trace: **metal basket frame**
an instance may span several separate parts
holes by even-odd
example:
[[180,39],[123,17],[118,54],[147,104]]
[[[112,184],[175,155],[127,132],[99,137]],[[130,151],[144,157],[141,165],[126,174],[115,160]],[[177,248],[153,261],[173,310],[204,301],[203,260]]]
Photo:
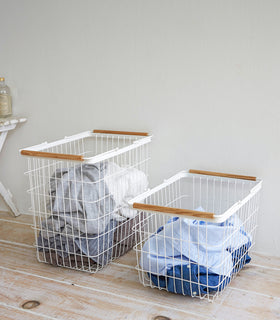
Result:
[[[138,236],[138,241],[134,248],[137,256],[137,268],[140,282],[145,286],[156,288],[212,301],[219,296],[245,264],[245,260],[254,244],[255,235],[257,224],[257,216],[262,180],[249,176],[244,176],[196,170],[189,170],[180,172],[156,187],[134,198],[129,201],[130,206],[143,214],[144,219],[135,226]],[[217,278],[214,285],[208,282],[212,274],[211,253],[216,251],[221,252],[221,257],[215,267],[223,276]],[[185,266],[198,270],[198,278],[194,279],[185,275]],[[215,242],[211,237],[211,231],[214,227],[223,232],[221,238]],[[204,273],[204,280],[199,272],[200,268]],[[248,243],[244,245],[244,239],[248,239]],[[240,248],[232,249],[239,244]],[[193,254],[192,248],[198,252]],[[243,238],[246,233],[247,238]]]
[[[135,232],[132,228],[139,222],[140,215],[129,208],[127,202],[131,197],[144,191],[133,187],[132,181],[142,178],[140,187],[146,190],[148,182],[148,163],[150,159],[149,146],[152,137],[146,133],[103,130],[93,130],[66,137],[55,142],[47,142],[20,150],[21,154],[28,157],[28,169],[26,173],[29,178],[30,187],[28,191],[31,196],[31,210],[34,216],[35,246],[37,250],[37,257],[39,261],[73,269],[90,272],[96,272],[112,261],[131,249],[135,242]],[[134,190],[130,192],[129,188]]]

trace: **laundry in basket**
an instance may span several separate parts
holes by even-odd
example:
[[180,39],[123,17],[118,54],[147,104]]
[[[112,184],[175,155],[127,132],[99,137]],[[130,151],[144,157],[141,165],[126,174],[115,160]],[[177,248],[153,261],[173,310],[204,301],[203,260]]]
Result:
[[146,133],[118,132],[96,130],[92,132],[86,132],[59,140],[51,143],[47,143],[21,150],[21,154],[28,156],[28,172],[33,213],[35,217],[35,235],[38,260],[60,266],[91,272],[95,272],[113,260],[131,249],[135,242],[135,232],[132,227],[138,223],[141,215],[133,210],[128,205],[128,200],[148,189],[148,169],[150,136]]
[[129,205],[146,214],[138,229],[139,241],[136,246],[137,260],[137,266],[140,280],[144,285],[166,290],[170,292],[213,300],[231,281],[240,270],[251,260],[249,252],[253,244],[256,227],[256,215],[259,204],[259,192],[261,188],[261,181],[251,177],[232,176],[228,177],[215,176],[211,173],[191,170],[191,172],[182,172],[167,180],[162,184],[131,200]]

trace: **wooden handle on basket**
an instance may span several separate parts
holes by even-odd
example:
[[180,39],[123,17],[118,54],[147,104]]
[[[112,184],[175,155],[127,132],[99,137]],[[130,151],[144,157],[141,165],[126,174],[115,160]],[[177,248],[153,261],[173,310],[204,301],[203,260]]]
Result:
[[150,135],[149,134],[145,132],[135,132],[121,131],[105,130],[93,130],[93,133],[98,133],[111,134],[128,135],[146,136]]
[[133,203],[133,208],[140,210],[154,211],[159,212],[168,213],[176,215],[183,215],[196,217],[201,218],[206,218],[213,219],[214,217],[214,213],[199,211],[193,210],[183,209],[154,205],[139,203]]
[[83,156],[70,154],[64,154],[48,152],[44,152],[27,150],[21,150],[21,155],[29,156],[34,157],[52,158],[57,159],[65,160],[80,161],[84,161],[84,160]]
[[190,173],[205,175],[217,176],[224,177],[239,179],[248,180],[256,181],[256,177],[250,176],[239,175],[233,174],[222,173],[216,172],[206,171],[190,169],[189,172]]

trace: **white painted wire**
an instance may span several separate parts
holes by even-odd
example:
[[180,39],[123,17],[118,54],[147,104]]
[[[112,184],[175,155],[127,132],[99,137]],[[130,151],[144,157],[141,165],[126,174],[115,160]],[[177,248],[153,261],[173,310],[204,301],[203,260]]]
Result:
[[[140,282],[145,286],[169,291],[167,284],[173,282],[173,293],[179,289],[184,293],[183,285],[189,282],[190,296],[212,301],[218,297],[226,287],[236,276],[246,256],[254,245],[260,190],[251,193],[252,188],[258,184],[258,182],[208,176],[203,177],[198,175],[186,175],[179,177],[172,182],[164,184],[162,188],[157,188],[155,192],[151,191],[148,196],[140,201],[146,204],[197,210],[200,206],[206,211],[212,211],[217,215],[221,215],[240,200],[247,199],[241,207],[237,208],[223,224],[223,237],[217,245],[221,247],[223,253],[220,260],[221,275],[228,273],[228,277],[219,275],[217,286],[211,286],[208,280],[211,256],[207,254],[214,248],[208,242],[208,230],[212,223],[207,220],[203,221],[206,225],[205,234],[206,243],[192,243],[190,223],[186,226],[182,223],[183,219],[193,220],[196,226],[197,239],[200,239],[201,224],[196,222],[194,218],[182,217],[178,216],[180,234],[187,233],[186,240],[181,239],[176,235],[172,226],[169,235],[164,229],[158,234],[159,228],[165,227],[167,222],[175,217],[161,212],[154,213],[146,212],[145,222],[137,230],[139,240],[135,247],[137,259],[137,268]],[[197,246],[197,261],[187,260],[189,265],[193,264],[199,268],[206,268],[206,289],[206,294],[201,291],[201,280],[199,271],[197,281],[191,278],[191,269],[189,268],[189,280],[177,276],[173,273],[165,276],[158,272],[154,272],[151,258],[146,265],[144,260],[148,257],[154,257],[158,250],[160,241],[163,246],[161,251],[165,255],[156,259],[156,270],[159,270],[159,259],[171,259],[173,265],[181,266],[181,276],[183,263],[186,259],[182,247],[187,248],[189,252],[192,244]],[[246,233],[250,239],[247,246],[240,247],[233,264],[227,257],[226,252],[236,244],[241,242],[242,232]],[[180,243],[181,256],[175,256],[175,244]],[[200,245],[204,245],[206,257],[202,257],[199,250]],[[151,240],[155,238],[156,249],[151,247]],[[172,244],[168,251],[166,241]],[[239,226],[232,229],[231,222]],[[192,290],[194,285],[198,287],[197,291]]]
[[[113,181],[119,176],[131,173],[130,180],[119,179],[119,190],[130,190],[139,170],[148,178],[148,163],[150,159],[149,146],[150,139],[138,144],[134,142],[141,141],[142,137],[135,136],[100,134],[81,134],[80,137],[68,138],[52,143],[43,145],[45,152],[81,155],[88,158],[94,157],[105,153],[102,163],[96,165],[104,165],[106,174],[102,174],[99,169],[97,180],[93,181],[86,180],[85,164],[73,161],[32,157],[28,157],[28,169],[27,173],[29,177],[31,202],[31,209],[34,215],[35,245],[37,249],[37,257],[40,262],[49,263],[55,265],[88,272],[96,272],[115,259],[126,253],[135,243],[135,227],[137,223],[141,227],[141,220],[145,215],[135,212],[135,216],[120,216],[126,207],[125,203],[130,199],[129,193],[117,206],[115,197],[118,198],[118,189],[112,196],[108,183]],[[85,196],[86,192],[85,188],[95,190],[100,196],[89,202]],[[98,212],[93,218],[87,218],[86,208],[91,205],[96,207]],[[62,203],[59,214],[54,206],[54,199]],[[73,174],[62,180],[62,172],[72,170]],[[72,189],[68,188],[68,192],[58,193],[63,184],[67,187],[71,185]],[[91,249],[93,236],[96,240],[94,245],[98,248],[93,253]],[[94,224],[97,233],[92,234],[88,228]],[[118,166],[118,170],[110,172],[108,170],[110,164],[113,169],[114,165]],[[55,196],[49,192],[52,183],[55,191]],[[109,221],[104,229],[104,221]],[[64,220],[65,227],[60,227]],[[111,152],[111,150],[118,150],[118,152]]]

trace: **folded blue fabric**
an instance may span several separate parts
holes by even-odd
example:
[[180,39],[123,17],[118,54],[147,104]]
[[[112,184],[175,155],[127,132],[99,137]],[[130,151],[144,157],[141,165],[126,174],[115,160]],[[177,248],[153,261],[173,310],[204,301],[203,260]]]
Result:
[[155,285],[166,289],[170,292],[186,295],[193,296],[197,295],[206,294],[212,291],[216,291],[221,290],[230,282],[230,278],[224,276],[209,272],[207,268],[198,265],[194,263],[190,263],[189,265],[178,265],[168,270],[166,276],[159,276],[151,274],[151,279]]
[[[170,292],[191,296],[207,294],[211,292],[220,291],[224,289],[229,283],[232,277],[229,277],[213,273],[208,269],[193,262],[188,265],[177,265],[167,270],[166,276],[162,276],[148,273],[153,283],[157,286],[166,289]],[[249,254],[243,254],[248,251],[249,242],[248,244],[232,252],[233,265],[234,265],[233,273],[237,272],[244,267],[243,266],[251,261]]]

